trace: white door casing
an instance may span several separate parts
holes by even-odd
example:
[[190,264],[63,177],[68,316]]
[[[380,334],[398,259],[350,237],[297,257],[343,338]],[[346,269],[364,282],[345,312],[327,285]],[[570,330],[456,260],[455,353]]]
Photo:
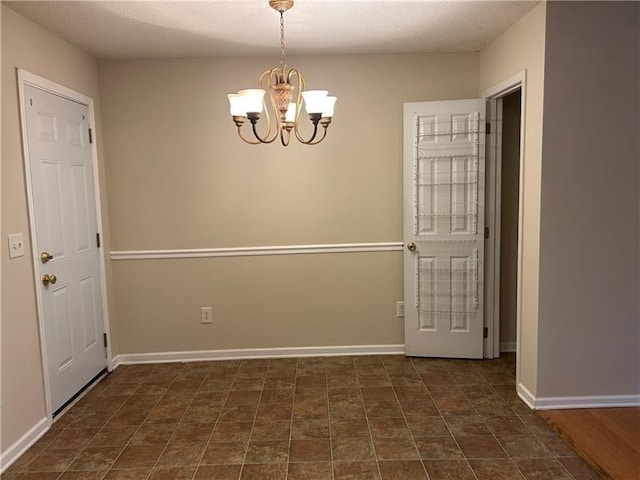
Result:
[[[103,341],[104,330],[100,260],[96,236],[99,231],[96,211],[92,149],[89,136],[89,107],[27,84],[23,88],[22,107],[25,141],[30,189],[36,282],[41,302],[40,310],[43,341],[45,347],[51,411],[56,411],[106,366],[106,353]],[[45,275],[56,275],[56,284],[44,285],[41,278]],[[49,252],[54,258],[45,263],[40,260],[40,252]]]
[[463,358],[483,358],[484,213],[485,99],[452,101],[408,103],[404,105],[404,198],[405,345],[407,356],[421,356]]
[[[496,233],[501,231],[500,213],[501,183],[502,103],[502,98],[517,90],[521,91],[521,112],[519,174],[517,270],[516,301],[516,368],[516,385],[520,384],[521,359],[519,354],[521,342],[523,249],[524,215],[524,190],[525,140],[527,93],[527,71],[523,70],[484,91],[483,96],[488,102],[487,111],[488,119],[492,125],[491,134],[487,136],[490,143],[487,152],[486,194],[487,198],[487,223],[491,231]],[[486,299],[486,321],[489,333],[485,346],[485,357],[494,358],[500,356],[500,314],[499,310],[500,300],[500,234],[490,235],[486,245]]]

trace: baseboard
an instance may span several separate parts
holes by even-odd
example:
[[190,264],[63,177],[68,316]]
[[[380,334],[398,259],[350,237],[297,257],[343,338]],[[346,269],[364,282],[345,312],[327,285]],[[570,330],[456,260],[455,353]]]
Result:
[[500,345],[500,352],[504,353],[515,352],[517,351],[516,345],[518,344],[514,341],[515,342],[501,342]]
[[521,400],[531,409],[535,409],[535,405],[536,399],[534,395],[520,382],[517,386],[517,393]]
[[112,372],[118,365],[118,356],[114,356],[116,357],[111,357],[107,362],[107,370],[108,372]]
[[51,425],[51,421],[47,417],[43,418],[27,432],[17,441],[3,452],[0,456],[0,473],[2,473],[10,466],[39,439],[48,431]]
[[530,392],[524,385],[519,384],[517,388],[517,392],[520,398],[531,408],[537,410],[571,409],[586,408],[605,408],[628,407],[636,407],[640,406],[640,395],[621,395],[599,396],[583,396],[561,397],[537,397]]
[[401,355],[405,353],[404,345],[356,345],[354,346],[329,346],[307,347],[275,348],[195,351],[121,354],[113,358],[114,368],[122,364],[164,363],[175,362],[187,362],[213,360],[256,359],[325,356],[377,355]]
[[535,409],[540,410],[568,409],[587,408],[605,408],[628,407],[636,407],[640,406],[640,395],[614,395],[610,396],[588,396],[566,397],[538,397],[535,401]]

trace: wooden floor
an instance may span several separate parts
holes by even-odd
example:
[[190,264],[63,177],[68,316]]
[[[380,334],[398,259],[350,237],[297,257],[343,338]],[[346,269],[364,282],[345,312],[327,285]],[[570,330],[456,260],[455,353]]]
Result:
[[538,413],[562,433],[563,437],[573,446],[580,455],[607,477],[616,480],[640,480],[640,408],[613,408],[609,409],[581,409],[548,411]]

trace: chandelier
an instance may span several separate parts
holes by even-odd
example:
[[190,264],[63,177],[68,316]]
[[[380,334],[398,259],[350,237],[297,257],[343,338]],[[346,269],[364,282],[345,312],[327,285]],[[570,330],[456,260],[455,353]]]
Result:
[[[296,68],[287,69],[284,34],[284,13],[294,5],[294,0],[269,0],[269,5],[280,14],[280,65],[262,72],[258,80],[258,88],[241,90],[235,94],[229,94],[230,113],[242,140],[250,144],[272,143],[279,137],[283,146],[288,146],[292,132],[300,143],[308,145],[316,145],[324,139],[333,116],[336,97],[329,96],[327,90],[305,90],[305,81],[303,76]],[[313,129],[311,135],[304,139],[299,130],[299,121],[303,105]],[[243,134],[242,128],[246,121],[250,121],[253,138],[247,139]],[[266,127],[260,135],[257,125],[263,112],[266,122]],[[267,90],[269,102],[264,101]]]

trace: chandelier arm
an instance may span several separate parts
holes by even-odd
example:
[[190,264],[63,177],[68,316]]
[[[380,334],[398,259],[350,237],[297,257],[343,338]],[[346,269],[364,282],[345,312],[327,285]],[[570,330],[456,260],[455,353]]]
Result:
[[[302,84],[302,88],[304,88],[304,78],[302,74],[296,69],[295,68],[291,68],[287,74],[287,81],[291,84],[291,80],[295,77],[297,77],[299,82],[299,87],[301,82]],[[298,96],[300,95],[300,91],[299,89]]]
[[298,137],[298,133],[297,128],[299,120],[300,113],[302,108],[302,97],[301,93],[305,88],[305,82],[304,77],[297,69],[293,68],[289,71],[287,76],[287,80],[290,84],[293,77],[297,77],[298,81],[298,86],[296,98],[296,113],[294,123],[296,137]]
[[257,145],[261,143],[263,143],[258,140],[259,141],[251,141],[245,138],[242,133],[242,129],[240,125],[237,129],[239,137],[246,143],[252,145]]
[[[280,135],[281,144],[286,147],[287,146],[289,145],[290,139],[290,131],[289,131],[282,129]],[[285,137],[285,132],[286,134],[286,140]]]
[[[289,83],[294,76],[298,78],[298,88],[296,105],[297,105],[295,122],[294,127],[294,132],[297,139],[303,144],[312,145],[314,140],[317,136],[318,126],[317,122],[314,123],[314,129],[310,138],[305,140],[299,132],[299,120],[302,108],[302,91],[306,89],[304,76],[296,69],[292,68],[288,74],[287,79]],[[326,129],[325,134],[326,136]]]
[[[277,137],[277,130],[272,134],[272,126],[271,119],[269,114],[269,110],[265,101],[263,99],[263,109],[267,124],[266,127],[266,131],[263,137],[258,134],[256,126],[257,122],[258,121],[252,122],[252,130],[256,139],[258,140],[258,143],[272,143]],[[268,75],[270,79],[271,73],[276,69],[271,69],[263,72],[260,76],[258,82],[258,87],[263,87],[264,79]],[[270,94],[270,89],[267,81],[266,89]],[[271,102],[273,105],[273,98],[271,98]],[[247,142],[253,144],[257,143]],[[271,93],[269,97],[272,97]]]
[[323,132],[321,137],[315,141],[307,144],[309,145],[316,145],[323,141],[327,134],[327,126],[323,126]]
[[268,109],[266,104],[263,99],[263,111],[265,112],[265,116],[267,123],[266,132],[265,137],[267,138],[270,136],[271,132],[272,125],[271,120]]
[[306,140],[301,136],[297,130],[297,127],[295,130],[296,137],[300,142],[308,145],[312,145],[314,140],[316,137],[318,130],[318,123],[314,123],[314,128],[312,134],[310,138]]
[[257,122],[255,123],[252,122],[252,130],[255,137],[259,142],[260,143],[268,144],[273,142],[277,137],[277,133],[274,132],[274,135],[270,138],[266,137],[268,138],[263,139],[259,134],[256,127]]
[[[265,114],[267,121],[267,128],[265,136],[267,138],[271,135],[271,120],[267,106],[267,105],[263,98],[263,110]],[[270,76],[272,70],[268,70],[261,73],[258,83],[259,88],[263,88],[263,82],[265,75]],[[265,90],[270,93],[269,82],[267,81],[266,89]]]

